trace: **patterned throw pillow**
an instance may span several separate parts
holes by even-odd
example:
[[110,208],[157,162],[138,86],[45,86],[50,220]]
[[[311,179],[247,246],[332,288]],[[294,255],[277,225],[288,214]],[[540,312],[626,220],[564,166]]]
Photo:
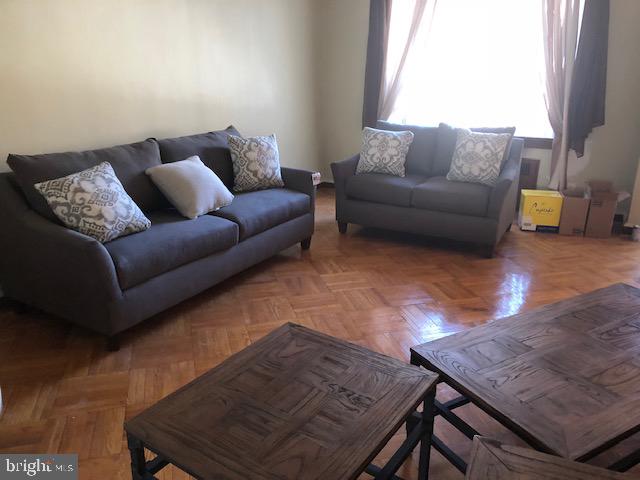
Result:
[[457,139],[450,170],[446,176],[447,180],[483,184],[492,187],[496,184],[512,135],[508,133],[501,134],[474,132],[467,129],[457,129]]
[[265,189],[284,186],[280,168],[278,147],[275,134],[268,136],[260,136],[245,138],[232,135],[228,135],[228,142],[231,154],[234,174],[234,191],[239,192]]
[[96,166],[71,175],[35,184],[34,188],[43,196],[56,216],[68,227],[104,243],[119,237],[148,229],[151,223],[127,193],[108,162],[103,162]]
[[410,146],[413,141],[414,135],[411,131],[389,131],[381,130],[365,127],[363,131],[362,146],[360,156],[356,170],[356,174],[369,173],[380,173],[403,177],[405,176],[405,167],[406,157]]

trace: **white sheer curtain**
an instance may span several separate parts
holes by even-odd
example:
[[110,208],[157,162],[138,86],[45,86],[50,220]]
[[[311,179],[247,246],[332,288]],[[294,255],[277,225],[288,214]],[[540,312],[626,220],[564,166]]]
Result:
[[[390,112],[388,120],[399,123],[434,125],[444,122],[459,126],[516,126],[518,135],[550,138],[553,134],[545,106],[545,67],[543,25],[540,19],[541,0],[441,0],[431,9],[427,8],[422,19],[423,28],[419,29],[404,66],[401,85]],[[391,12],[388,51],[388,58],[399,57],[402,41],[394,43],[393,38],[405,36],[415,5],[413,0],[394,0]]]
[[546,80],[545,99],[550,123],[553,129],[554,135],[551,164],[551,180],[548,188],[561,189],[566,188],[569,147],[568,142],[569,105],[574,65],[577,49],[578,34],[582,9],[581,0],[543,0],[543,14],[545,65]]
[[379,119],[387,120],[391,115],[404,84],[407,68],[413,62],[416,54],[415,44],[423,42],[430,28],[434,10],[437,0],[402,0],[390,2],[392,20],[389,33],[386,57],[379,106]]

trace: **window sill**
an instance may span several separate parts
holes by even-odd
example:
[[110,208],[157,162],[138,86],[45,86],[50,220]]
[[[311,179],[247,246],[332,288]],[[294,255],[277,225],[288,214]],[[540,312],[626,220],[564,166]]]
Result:
[[518,137],[524,139],[524,147],[526,148],[547,149],[551,149],[553,140],[552,138],[528,137]]

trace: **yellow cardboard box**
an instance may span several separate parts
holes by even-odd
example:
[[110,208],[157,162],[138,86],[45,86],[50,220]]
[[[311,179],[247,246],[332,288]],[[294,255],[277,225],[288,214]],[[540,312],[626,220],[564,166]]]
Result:
[[520,207],[518,218],[518,224],[522,230],[536,231],[540,227],[559,227],[563,199],[562,195],[557,191],[539,190],[530,190],[522,189]]

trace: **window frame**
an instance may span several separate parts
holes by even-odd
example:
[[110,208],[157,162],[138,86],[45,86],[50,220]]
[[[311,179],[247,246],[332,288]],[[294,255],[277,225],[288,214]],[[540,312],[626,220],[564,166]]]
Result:
[[551,149],[553,142],[553,138],[533,137],[521,137],[515,136],[524,139],[524,148],[547,149]]

